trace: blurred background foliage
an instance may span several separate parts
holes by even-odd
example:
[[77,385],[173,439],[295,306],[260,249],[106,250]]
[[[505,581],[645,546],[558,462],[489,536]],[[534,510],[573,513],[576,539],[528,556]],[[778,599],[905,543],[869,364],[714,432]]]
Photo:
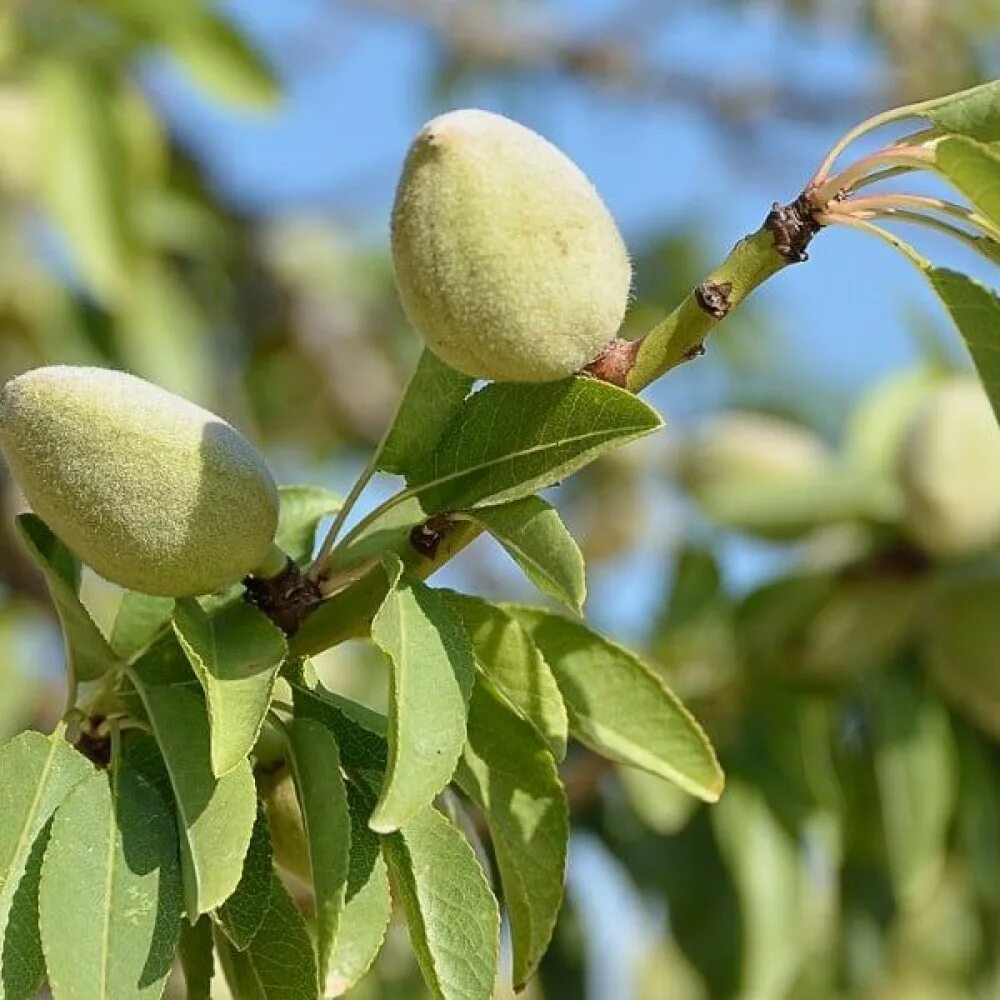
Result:
[[[998,0],[692,0],[573,3],[537,0],[307,0],[219,5],[193,0],[5,0],[0,22],[0,380],[33,365],[60,362],[122,366],[223,412],[268,448],[280,478],[345,487],[386,424],[418,350],[393,294],[385,216],[405,142],[423,119],[446,107],[484,103],[544,129],[577,152],[581,120],[600,122],[590,147],[607,151],[596,178],[622,216],[638,273],[627,332],[638,335],[688,289],[731,241],[804,178],[839,133],[874,109],[971,85],[1000,69]],[[848,264],[818,240],[813,263],[789,277],[789,299],[766,295],[730,321],[707,355],[650,393],[671,424],[666,434],[595,465],[561,489],[558,500],[591,562],[590,615],[604,628],[642,649],[706,723],[730,776],[721,804],[703,808],[660,781],[574,752],[564,768],[576,826],[567,905],[533,998],[996,998],[1000,992],[1000,527],[996,508],[967,515],[979,528],[950,546],[914,512],[905,456],[913,415],[966,359],[915,291],[889,295],[896,273],[882,256]],[[44,589],[10,536],[17,495],[0,471],[0,730],[51,726],[61,700],[60,650]],[[400,926],[357,998],[410,998],[423,994]],[[350,644],[327,655],[322,666],[332,685],[377,703],[384,677],[365,646]],[[523,597],[516,574],[488,547],[478,543],[444,574],[490,594]],[[952,466],[944,476],[961,497],[989,495],[980,475],[997,440],[987,434],[967,486]],[[339,61],[350,65],[328,115],[316,77]],[[95,606],[112,609],[114,592],[89,579]],[[893,354],[871,347],[884,334],[898,346]],[[865,293],[862,271],[886,273]],[[859,391],[904,363],[908,371]]]

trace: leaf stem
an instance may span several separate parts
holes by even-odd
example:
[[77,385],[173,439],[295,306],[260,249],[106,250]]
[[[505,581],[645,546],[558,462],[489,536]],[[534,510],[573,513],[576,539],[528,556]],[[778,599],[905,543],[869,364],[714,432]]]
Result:
[[844,193],[853,190],[854,186],[875,170],[882,167],[902,167],[909,170],[924,169],[933,166],[934,156],[932,149],[921,147],[910,147],[903,145],[894,145],[862,159],[833,176],[813,185],[810,189],[810,196],[813,202],[819,209],[823,209],[833,200]]
[[382,443],[374,450],[368,462],[350,490],[325,537],[317,555],[306,572],[307,577],[313,580],[319,580],[325,575],[339,533],[360,496],[377,471],[377,464],[384,442],[384,438]]
[[904,255],[918,268],[925,271],[931,267],[931,262],[925,258],[909,244],[883,228],[865,220],[846,213],[823,212],[817,215],[817,220],[824,225],[844,225],[864,231],[879,238]]
[[[925,210],[934,211],[960,220],[980,230],[988,236],[1000,241],[1000,229],[987,218],[963,205],[935,197],[916,195],[887,193],[883,195],[850,199],[838,205],[828,206],[833,211],[850,208],[852,215],[857,210],[878,213],[896,214],[903,218],[913,211]],[[971,235],[953,226],[949,230],[952,234],[961,233]],[[926,219],[930,225],[932,220]]]

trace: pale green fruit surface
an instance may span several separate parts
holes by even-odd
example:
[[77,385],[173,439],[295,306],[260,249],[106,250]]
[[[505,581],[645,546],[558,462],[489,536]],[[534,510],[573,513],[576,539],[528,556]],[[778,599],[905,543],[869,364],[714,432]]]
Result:
[[617,333],[627,307],[631,277],[629,256],[612,216],[587,178],[562,152],[538,134],[501,116],[476,109],[448,113],[427,123],[411,146],[397,190],[392,219],[392,248],[396,282],[407,315],[432,350],[449,365],[472,377],[506,381],[541,382],[564,378],[594,360]]
[[80,559],[113,583],[146,593],[171,597],[207,593],[242,579],[268,555],[277,522],[278,493],[262,456],[238,431],[210,412],[134,376],[106,369],[57,366],[33,370],[11,380],[0,391],[0,446],[31,507]]
[[910,533],[929,553],[944,556],[957,556],[981,550],[1000,540],[1000,432],[987,397],[976,377],[963,376],[950,379],[929,395],[912,420],[902,451],[900,468],[906,508],[905,523]]
[[680,472],[684,484],[709,518],[724,526],[779,540],[800,537],[823,525],[858,517],[866,501],[858,480],[839,469],[825,443],[808,429],[786,420],[751,412],[733,412],[717,417],[696,434],[683,453]]
[[312,879],[308,838],[306,833],[294,783],[290,770],[284,765],[277,771],[259,779],[259,787],[266,812],[275,860],[283,869],[306,883],[310,883]]

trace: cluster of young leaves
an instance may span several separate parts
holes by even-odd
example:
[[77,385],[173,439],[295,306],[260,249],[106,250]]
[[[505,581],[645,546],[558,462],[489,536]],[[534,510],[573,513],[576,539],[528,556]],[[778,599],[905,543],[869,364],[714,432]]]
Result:
[[[490,998],[499,974],[500,897],[510,925],[514,986],[526,985],[548,945],[563,894],[570,817],[558,767],[571,736],[598,753],[668,780],[707,802],[718,798],[724,778],[701,727],[651,669],[630,653],[590,630],[578,617],[584,594],[583,557],[556,511],[536,495],[604,452],[658,428],[657,414],[628,392],[585,377],[542,386],[492,384],[470,395],[471,383],[425,354],[376,461],[379,469],[406,476],[406,488],[372,514],[333,551],[331,572],[366,570],[334,603],[338,617],[355,593],[354,620],[330,630],[323,605],[309,636],[288,639],[238,592],[176,601],[125,592],[111,635],[105,638],[79,599],[81,566],[40,519],[20,516],[20,535],[42,569],[63,625],[71,683],[87,711],[71,710],[64,733],[20,735],[2,751],[0,785],[9,801],[0,824],[4,929],[0,997],[31,997],[46,973],[54,997],[156,997],[178,954],[191,997],[205,996],[217,967],[239,1000],[339,995],[359,980],[379,952],[395,898],[405,916],[415,955],[433,996]],[[491,533],[543,592],[569,612],[495,604],[421,581],[446,552],[419,551],[409,540],[414,527],[441,512],[470,531]],[[326,648],[345,632],[369,634],[390,675],[388,714],[384,717],[323,687],[301,647]],[[323,489],[285,488],[277,542],[304,566],[312,552],[317,525],[338,503]],[[275,868],[276,859],[292,869],[309,893],[308,921]],[[485,867],[474,830],[488,831],[496,873]]]
[[[958,191],[968,202],[969,211],[949,209],[952,224],[957,216],[972,226],[968,229],[947,224],[944,229],[970,246],[991,263],[1000,265],[1000,80],[994,80],[973,89],[875,117],[872,122],[886,122],[906,117],[922,117],[930,126],[929,133],[916,135],[928,156],[919,167],[930,170]],[[1000,350],[997,345],[997,331],[1000,326],[1000,298],[996,291],[956,270],[935,265],[906,244],[894,239],[895,245],[919,268],[950,314],[967,345],[994,408],[1000,420]],[[929,221],[911,217],[907,221]],[[895,174],[891,167],[885,174]]]

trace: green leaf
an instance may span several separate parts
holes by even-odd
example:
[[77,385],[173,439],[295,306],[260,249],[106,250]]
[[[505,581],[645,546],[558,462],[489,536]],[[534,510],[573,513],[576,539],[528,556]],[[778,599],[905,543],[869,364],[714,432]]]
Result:
[[183,24],[166,38],[166,45],[171,53],[198,84],[214,96],[228,103],[253,109],[270,109],[280,100],[280,88],[273,71],[256,51],[250,47],[240,34],[220,16],[207,14],[197,21]]
[[131,658],[152,641],[163,628],[169,624],[174,610],[174,598],[148,595],[132,591],[125,591],[113,626],[110,643],[112,649],[117,656],[123,659]]
[[313,556],[317,529],[323,518],[339,510],[342,502],[338,495],[322,487],[306,486],[287,486],[279,488],[280,503],[278,524],[274,542],[297,563],[303,564]]
[[611,760],[635,766],[672,781],[700,799],[714,803],[722,792],[724,777],[711,746],[699,724],[656,674],[631,653],[580,624],[538,609],[510,608],[515,617],[526,628],[552,670],[568,709],[571,733],[584,744]]
[[1000,80],[994,80],[955,94],[948,95],[934,102],[922,112],[928,118],[945,131],[967,135],[982,142],[994,142],[1000,139]]
[[348,874],[351,827],[346,790],[340,768],[338,745],[332,733],[322,723],[306,718],[297,718],[288,727],[290,762],[308,843],[312,887],[314,891],[317,935],[317,963],[320,981],[325,983],[344,907]]
[[383,848],[391,880],[405,912],[412,946],[430,993],[441,1000],[491,1000],[496,974],[499,928],[498,906],[470,844],[454,825],[432,806],[422,809],[397,832],[383,838]]
[[447,591],[448,600],[461,617],[472,644],[478,665],[503,696],[527,721],[546,743],[559,761],[565,757],[568,734],[568,721],[564,702],[551,670],[533,641],[521,624],[503,609],[480,598]]
[[520,991],[534,973],[550,941],[563,894],[569,832],[568,806],[553,758],[532,728],[514,713],[483,678],[478,678],[470,701],[468,742],[456,776],[459,785],[485,814],[499,868],[511,927],[514,987]]
[[[20,734],[0,748],[0,937],[5,941],[0,968],[0,996],[9,999],[30,995],[29,986],[38,960],[30,949],[31,927],[12,927],[12,920],[31,902],[31,880],[25,881],[34,846],[56,809],[76,785],[95,772],[88,761],[58,736],[46,737],[37,732],[29,731]],[[19,895],[22,882],[26,885],[27,900]],[[24,950],[16,947],[14,941],[24,942]]]
[[469,397],[453,418],[432,455],[411,478],[411,489],[428,513],[504,503],[528,496],[569,476],[601,454],[660,428],[660,416],[640,399],[626,391],[593,379],[579,377],[545,384],[494,383]]
[[211,983],[214,973],[212,922],[206,914],[199,918],[194,925],[182,922],[178,951],[178,955],[184,975],[186,1000],[211,1000]]
[[235,603],[210,617],[193,598],[177,601],[173,621],[174,632],[205,692],[211,728],[211,759],[214,775],[223,776],[240,763],[253,748],[268,708],[279,669],[287,653],[287,644],[283,633],[260,611],[242,602]]
[[[217,779],[212,770],[210,754],[210,732],[207,707],[182,653],[172,641],[157,644],[127,671],[142,700],[168,772],[176,804],[181,844],[181,861],[187,914],[191,921],[221,905],[237,887],[242,874],[243,860],[250,842],[257,811],[256,791],[249,761],[244,758],[224,776]],[[170,677],[180,664],[187,668],[189,680],[162,684],[162,678]]]
[[1000,228],[1000,156],[988,147],[968,139],[957,137],[949,137],[937,143],[934,150],[936,166],[958,190],[962,192],[983,215]]
[[929,697],[908,676],[884,674],[876,694],[874,707],[876,743],[874,757],[891,876],[901,905],[915,908],[927,901],[938,886],[946,858],[949,827],[956,800],[955,750],[946,711],[938,701]]
[[808,935],[812,924],[804,907],[807,888],[811,889],[817,905],[823,902],[816,887],[809,887],[802,854],[794,836],[781,825],[759,790],[750,784],[739,782],[731,786],[711,814],[720,852],[730,871],[739,897],[744,926],[739,996],[759,999],[794,995],[793,985],[805,959],[809,956]]
[[42,62],[37,76],[39,91],[38,119],[44,126],[44,158],[40,161],[43,204],[60,230],[86,283],[102,302],[113,302],[126,290],[132,249],[128,223],[127,186],[121,169],[126,160],[114,118],[112,94],[97,73],[67,59],[47,59]]
[[414,373],[409,382],[392,426],[383,443],[377,459],[377,468],[383,471],[408,477],[417,471],[434,449],[448,424],[461,407],[472,386],[474,380],[455,371],[442,362],[428,349],[424,349]]
[[276,873],[272,873],[270,902],[264,922],[248,949],[242,952],[235,949],[224,935],[216,930],[215,939],[220,962],[233,995],[240,1000],[317,1000],[319,988],[313,949],[303,917]]
[[357,983],[372,965],[383,943],[390,919],[392,906],[387,869],[377,838],[368,826],[375,795],[367,795],[352,783],[347,788],[351,833],[350,852],[345,905],[325,978],[324,996],[340,996]]
[[49,840],[51,819],[37,837],[31,849],[27,863],[13,896],[0,956],[0,1000],[28,1000],[36,996],[44,978],[46,970],[40,935],[38,908],[38,895],[43,857]]
[[506,504],[476,509],[471,517],[496,539],[522,569],[530,581],[544,593],[560,601],[573,611],[580,613],[586,597],[586,581],[583,555],[559,514],[552,506],[538,497],[532,496]]
[[250,842],[244,861],[240,881],[233,893],[216,911],[216,921],[236,949],[242,951],[248,947],[259,930],[265,917],[270,900],[271,875],[273,867],[271,842],[263,809],[259,807]]
[[17,529],[21,539],[43,575],[63,630],[68,668],[77,679],[83,681],[97,680],[118,660],[78,596],[81,576],[80,562],[35,514],[22,514],[17,517]]
[[465,742],[466,707],[474,676],[474,660],[470,642],[460,620],[442,594],[419,582],[403,579],[399,562],[390,576],[393,585],[372,623],[371,638],[389,660],[391,683],[388,739],[389,762],[380,797],[371,819],[372,829],[384,833],[394,831],[434,799],[451,778]]
[[181,914],[181,881],[177,857],[177,837],[173,816],[157,791],[141,776],[117,762],[110,773],[95,774],[80,784],[57,810],[43,864],[39,896],[40,927],[53,1000],[126,1000],[133,997],[159,998],[168,975],[179,933]]
[[387,763],[387,748],[385,739],[386,723],[385,717],[373,712],[358,704],[327,690],[317,679],[311,665],[306,661],[293,671],[290,680],[296,717],[313,719],[320,722],[332,732],[338,744],[341,764],[348,770],[383,771]]
[[1000,422],[1000,322],[1000,297],[992,290],[961,273],[942,268],[932,267],[926,271],[929,281],[951,315],[971,354],[980,378],[989,397],[995,413]]

